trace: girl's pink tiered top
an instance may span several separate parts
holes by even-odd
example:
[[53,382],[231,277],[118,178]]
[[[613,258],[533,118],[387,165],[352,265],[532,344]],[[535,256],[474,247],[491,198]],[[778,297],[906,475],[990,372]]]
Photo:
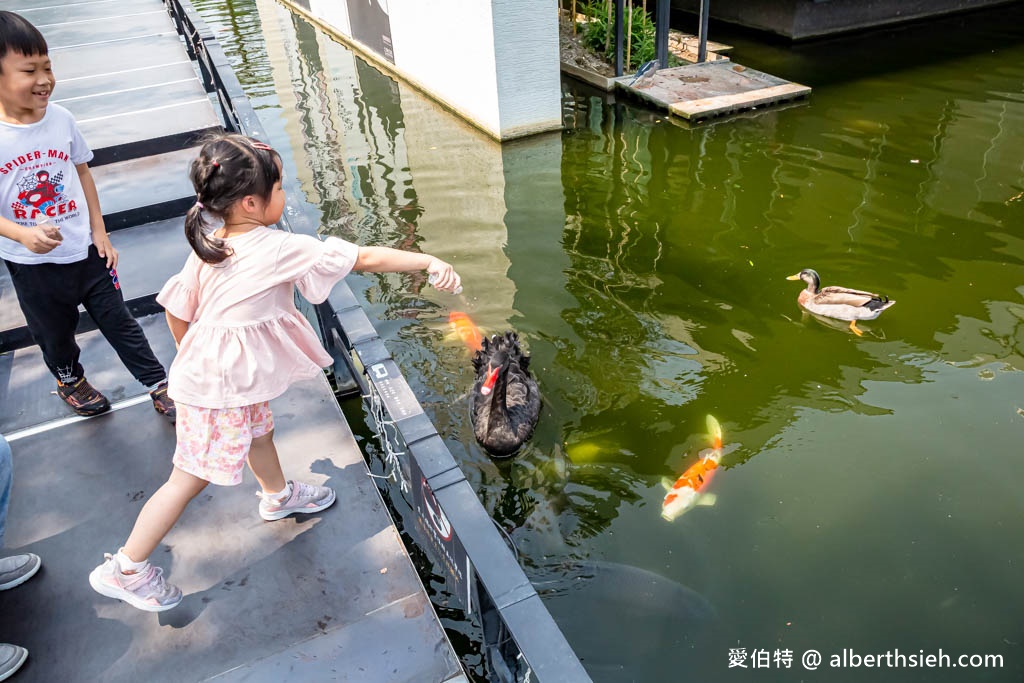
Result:
[[191,323],[169,372],[169,394],[175,401],[205,408],[239,407],[266,401],[281,395],[293,382],[314,377],[332,362],[307,319],[295,309],[294,286],[312,303],[324,302],[335,284],[352,270],[358,255],[358,246],[332,236],[323,241],[314,237],[263,227],[225,240],[234,253],[218,265],[205,264],[192,252],[181,272],[167,282],[156,299],[171,315]]

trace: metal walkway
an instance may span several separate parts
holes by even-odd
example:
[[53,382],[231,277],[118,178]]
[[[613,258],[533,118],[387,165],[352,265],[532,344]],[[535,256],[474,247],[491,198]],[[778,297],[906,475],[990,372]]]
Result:
[[[340,496],[337,506],[314,518],[265,523],[257,515],[256,485],[249,472],[240,487],[210,487],[193,503],[153,558],[187,594],[181,606],[157,616],[96,595],[87,583],[88,572],[125,539],[144,501],[167,477],[174,445],[174,428],[154,412],[144,388],[129,375],[85,314],[78,332],[89,380],[116,402],[113,412],[93,419],[78,419],[51,393],[55,386],[28,334],[6,270],[0,268],[0,427],[14,450],[15,483],[4,554],[31,550],[43,558],[43,571],[28,583],[0,594],[0,641],[25,645],[31,653],[16,681],[202,681],[465,681],[465,676],[427,597],[325,377],[298,385],[273,403],[279,446],[286,474],[333,486]],[[189,250],[182,233],[182,213],[195,200],[185,172],[198,136],[223,125],[161,0],[89,0],[66,4],[48,0],[9,0],[3,5],[32,21],[47,37],[58,85],[53,99],[73,112],[96,155],[92,165],[111,238],[121,255],[119,277],[128,302],[164,365],[171,363],[175,348],[154,296],[168,276],[179,269]]]

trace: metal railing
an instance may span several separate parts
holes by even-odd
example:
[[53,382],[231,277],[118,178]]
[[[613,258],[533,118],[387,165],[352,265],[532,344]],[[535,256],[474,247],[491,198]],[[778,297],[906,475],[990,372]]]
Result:
[[[329,351],[347,367],[336,367],[336,374],[351,374],[378,431],[389,466],[403,492],[410,494],[420,536],[426,540],[426,549],[468,615],[476,616],[484,633],[483,649],[490,679],[502,682],[576,683],[591,680],[505,542],[440,435],[424,411],[354,293],[343,280],[316,310],[322,336]],[[197,63],[206,89],[218,99],[225,129],[267,141],[267,136],[217,40],[188,0],[163,0],[192,57]],[[293,232],[316,235],[318,229],[302,205],[296,182],[286,182],[287,203],[281,226]]]

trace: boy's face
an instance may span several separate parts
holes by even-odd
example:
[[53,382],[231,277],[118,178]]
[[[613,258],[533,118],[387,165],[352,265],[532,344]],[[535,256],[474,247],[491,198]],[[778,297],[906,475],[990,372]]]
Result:
[[27,117],[31,120],[47,107],[49,99],[55,84],[55,79],[52,72],[50,58],[46,55],[27,55],[17,52],[8,52],[0,61],[0,107],[8,118],[19,119]]

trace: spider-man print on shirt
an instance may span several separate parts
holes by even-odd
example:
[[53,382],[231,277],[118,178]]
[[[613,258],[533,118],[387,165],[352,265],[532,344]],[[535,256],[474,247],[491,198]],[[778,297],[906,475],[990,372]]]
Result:
[[18,183],[19,192],[18,197],[21,208],[16,203],[13,208],[31,211],[33,210],[50,215],[50,208],[55,209],[64,203],[62,178],[64,173],[59,172],[51,179],[49,172],[45,170],[40,170],[35,173],[26,174]]

